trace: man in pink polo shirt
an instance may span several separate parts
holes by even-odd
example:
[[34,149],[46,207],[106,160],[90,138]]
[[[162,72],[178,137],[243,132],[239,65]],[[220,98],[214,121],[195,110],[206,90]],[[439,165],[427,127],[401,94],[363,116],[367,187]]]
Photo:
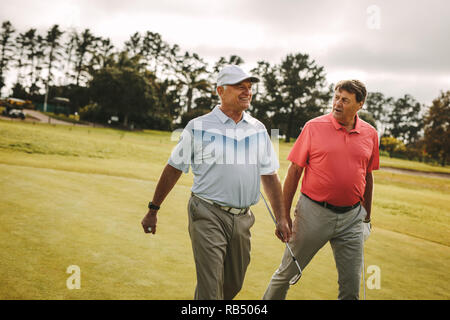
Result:
[[[301,189],[301,195],[295,210],[292,236],[289,243],[302,271],[318,251],[330,240],[338,273],[339,299],[359,299],[359,294],[363,247],[364,241],[370,233],[370,224],[373,183],[372,171],[379,169],[378,135],[373,127],[359,118],[357,113],[364,104],[367,92],[364,84],[357,80],[344,80],[336,84],[332,113],[315,118],[306,123],[288,157],[291,162],[283,187],[283,193],[287,219],[291,222],[290,211],[300,178],[304,171]],[[299,272],[288,251],[285,251],[281,264],[272,277],[263,299],[285,299],[289,286],[289,280]]]

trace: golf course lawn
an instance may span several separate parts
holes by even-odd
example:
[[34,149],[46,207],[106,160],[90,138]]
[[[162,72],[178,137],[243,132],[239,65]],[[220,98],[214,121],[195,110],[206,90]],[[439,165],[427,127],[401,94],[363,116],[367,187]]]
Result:
[[[144,234],[140,224],[161,172],[176,142],[171,133],[158,131],[128,132],[111,129],[0,121],[0,299],[192,299],[195,287],[195,270],[187,227],[187,203],[192,183],[192,174],[183,175],[164,203],[158,215],[158,229],[155,235]],[[395,173],[381,170],[374,173],[373,233],[365,244],[366,269],[375,266],[379,268],[380,288],[366,288],[367,299],[450,299],[450,179]],[[273,223],[262,201],[251,208],[257,218],[252,231],[252,254],[244,285],[236,299],[260,299],[273,273],[280,263],[285,246],[274,236]],[[331,249],[328,243],[307,266],[300,281],[290,289],[287,299],[337,299],[337,274]],[[449,167],[442,168],[403,160],[382,158],[381,164],[433,172],[450,172]],[[71,274],[65,271],[72,265],[79,266],[81,273],[81,288],[69,290],[66,283]],[[293,143],[279,143],[280,177],[284,179],[288,165],[286,157]],[[366,280],[372,284],[375,274],[366,273]]]

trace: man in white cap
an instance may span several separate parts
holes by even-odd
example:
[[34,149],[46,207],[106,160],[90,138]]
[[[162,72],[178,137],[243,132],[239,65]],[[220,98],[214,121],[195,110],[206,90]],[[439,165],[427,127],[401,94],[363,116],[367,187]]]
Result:
[[194,175],[192,194],[188,204],[189,228],[197,274],[197,286],[195,292],[195,299],[233,299],[241,289],[250,259],[250,231],[255,219],[250,207],[259,201],[260,180],[274,210],[277,221],[276,234],[283,241],[289,241],[291,234],[289,223],[283,214],[284,210],[281,185],[277,172],[279,163],[265,126],[246,112],[250,105],[252,97],[252,84],[260,80],[248,74],[236,65],[227,65],[220,71],[217,80],[217,92],[222,102],[209,113],[194,119],[187,124],[163,171],[158,183],[147,214],[142,221],[144,232],[154,234],[156,230],[157,212],[167,195],[172,189],[183,172],[187,173],[190,165]]

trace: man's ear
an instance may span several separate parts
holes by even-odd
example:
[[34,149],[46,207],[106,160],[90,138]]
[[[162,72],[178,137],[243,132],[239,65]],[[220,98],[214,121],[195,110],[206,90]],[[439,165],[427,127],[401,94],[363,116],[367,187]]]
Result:
[[364,100],[359,103],[360,105],[360,106],[358,110],[361,110],[363,106],[365,101]]
[[224,91],[224,87],[222,86],[218,86],[217,88],[217,92],[219,96],[223,96],[222,95]]

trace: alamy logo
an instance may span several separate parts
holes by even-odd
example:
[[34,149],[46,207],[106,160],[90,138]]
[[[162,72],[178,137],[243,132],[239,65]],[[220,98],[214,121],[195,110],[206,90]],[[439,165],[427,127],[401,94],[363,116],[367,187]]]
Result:
[[371,290],[375,289],[377,290],[381,289],[381,270],[379,266],[375,265],[369,265],[367,269],[367,273],[370,274],[366,282],[367,288]]
[[[269,165],[277,155],[275,149],[278,150],[278,130],[272,130],[272,138],[269,137],[266,130],[245,129],[227,129],[221,130],[214,128],[204,129],[201,121],[197,121],[191,130],[188,129],[182,130],[178,143],[172,152],[171,159],[175,164],[232,164]],[[172,135],[172,140],[176,140],[176,136],[181,132],[177,130]]]
[[66,285],[69,290],[78,289],[82,288],[81,287],[81,270],[79,266],[75,265],[71,265],[67,268],[66,273],[71,274],[67,279],[66,281]]
[[379,30],[381,27],[381,10],[379,6],[375,5],[372,5],[367,8],[367,13],[368,15],[366,23],[367,23],[367,27],[372,30]]

